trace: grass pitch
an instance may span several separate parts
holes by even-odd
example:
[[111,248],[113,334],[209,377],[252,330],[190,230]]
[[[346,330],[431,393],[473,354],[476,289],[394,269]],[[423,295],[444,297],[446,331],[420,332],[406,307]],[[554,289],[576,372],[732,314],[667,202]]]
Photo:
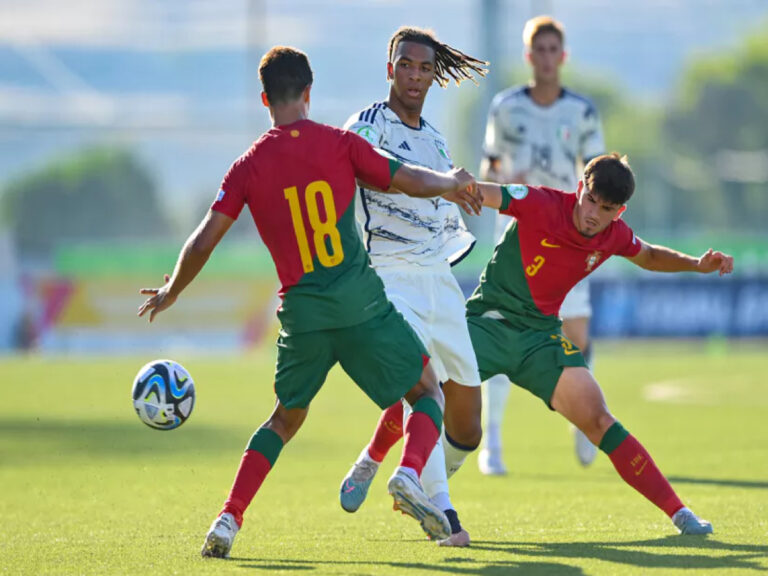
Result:
[[204,534],[226,496],[246,441],[272,408],[273,350],[228,359],[177,355],[196,380],[197,404],[190,421],[174,432],[153,431],[140,423],[131,409],[130,390],[133,376],[148,358],[90,359],[6,358],[0,362],[0,572],[11,574],[458,574],[490,576],[512,574],[753,574],[768,570],[768,388],[766,343],[705,345],[678,343],[647,344],[625,343],[597,345],[597,374],[614,415],[647,447],[687,504],[716,527],[713,538],[678,537],[667,517],[620,481],[607,458],[601,455],[589,470],[577,465],[567,424],[522,390],[512,390],[505,429],[505,457],[512,473],[506,478],[482,478],[473,456],[452,481],[453,499],[474,542],[470,549],[442,549],[425,540],[416,522],[392,512],[385,485],[401,444],[385,463],[362,510],[351,516],[338,506],[337,486],[373,430],[379,411],[340,371],[334,371],[313,405],[306,425],[283,453],[248,512],[230,561],[204,560],[198,557]]

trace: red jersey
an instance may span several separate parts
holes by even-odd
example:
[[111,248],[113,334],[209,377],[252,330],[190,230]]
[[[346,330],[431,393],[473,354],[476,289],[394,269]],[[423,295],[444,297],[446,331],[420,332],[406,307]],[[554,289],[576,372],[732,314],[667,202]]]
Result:
[[232,165],[211,208],[236,220],[246,203],[259,232],[271,254],[282,286],[279,293],[283,300],[278,315],[285,330],[293,333],[347,326],[363,322],[386,309],[387,303],[382,283],[372,268],[356,228],[354,208],[356,177],[382,189],[389,188],[392,176],[400,164],[379,155],[370,144],[355,134],[307,120],[272,128]]
[[521,186],[503,186],[500,213],[513,216],[517,219],[509,226],[481,277],[480,284],[468,302],[468,313],[479,316],[493,309],[512,322],[534,328],[548,328],[557,323],[560,307],[567,293],[581,280],[595,270],[613,255],[633,257],[641,250],[641,244],[629,226],[621,220],[614,221],[603,231],[592,237],[586,237],[579,233],[573,222],[573,211],[577,200],[576,195],[545,187]]

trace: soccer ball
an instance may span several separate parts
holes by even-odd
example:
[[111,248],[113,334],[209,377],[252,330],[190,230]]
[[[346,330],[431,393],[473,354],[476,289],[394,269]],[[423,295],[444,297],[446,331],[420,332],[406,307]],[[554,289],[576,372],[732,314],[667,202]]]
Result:
[[193,380],[189,373],[177,362],[170,360],[154,360],[141,368],[134,381],[132,393],[134,409],[139,417],[144,423],[152,428],[162,430],[171,430],[179,427],[187,420],[193,410],[195,399],[195,389]]

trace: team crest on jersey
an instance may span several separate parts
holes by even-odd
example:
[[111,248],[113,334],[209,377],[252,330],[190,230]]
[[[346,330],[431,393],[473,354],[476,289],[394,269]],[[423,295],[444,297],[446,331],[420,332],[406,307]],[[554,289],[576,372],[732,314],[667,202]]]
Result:
[[597,264],[601,258],[602,254],[600,251],[596,251],[588,255],[586,259],[586,271],[591,272]]
[[435,140],[435,145],[440,155],[447,160],[451,161],[450,155],[445,147],[444,143],[438,140]]
[[354,131],[360,136],[373,145],[377,145],[378,143],[375,139],[375,135],[373,130],[371,126],[367,125],[362,125]]
[[557,136],[561,142],[566,143],[570,140],[571,136],[571,132],[570,128],[567,124],[563,124],[559,126],[557,132]]

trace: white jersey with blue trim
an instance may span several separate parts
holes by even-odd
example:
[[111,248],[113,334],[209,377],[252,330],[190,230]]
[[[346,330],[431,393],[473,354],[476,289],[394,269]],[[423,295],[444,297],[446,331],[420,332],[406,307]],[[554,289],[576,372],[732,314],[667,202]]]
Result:
[[496,95],[489,110],[485,137],[484,156],[499,159],[505,171],[512,175],[523,174],[527,184],[550,187],[567,191],[575,191],[584,165],[593,158],[604,153],[605,149],[601,124],[596,108],[590,100],[563,88],[557,100],[549,106],[540,106],[531,98],[529,86],[509,88]]
[[[362,237],[374,266],[408,263],[429,266],[447,261],[452,264],[464,257],[474,245],[474,238],[465,226],[457,205],[440,198],[415,198],[402,194],[390,194],[359,187],[359,200],[356,206],[356,216],[361,228]],[[434,127],[422,118],[418,129],[406,125],[383,101],[352,115],[343,127],[360,135],[373,145],[403,162],[443,172],[450,170],[453,166],[445,139]]]

